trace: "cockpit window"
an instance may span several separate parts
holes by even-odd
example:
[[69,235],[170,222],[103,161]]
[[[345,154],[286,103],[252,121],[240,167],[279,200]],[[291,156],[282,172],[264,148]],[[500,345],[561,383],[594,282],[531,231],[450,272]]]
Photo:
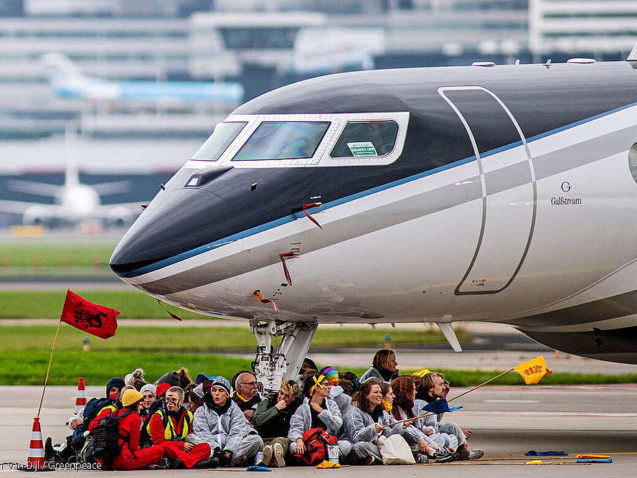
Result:
[[245,126],[248,122],[226,122],[217,124],[212,134],[193,156],[193,160],[198,160],[217,161],[228,147],[234,140]]
[[271,160],[283,160],[312,158],[326,132],[330,126],[330,122],[271,121],[261,123],[252,135],[234,157],[233,161]]
[[365,156],[370,157],[383,156],[389,153],[393,150],[395,144],[398,131],[398,126],[396,122],[392,121],[374,121],[372,122],[348,122],[330,155],[332,157],[352,157]]

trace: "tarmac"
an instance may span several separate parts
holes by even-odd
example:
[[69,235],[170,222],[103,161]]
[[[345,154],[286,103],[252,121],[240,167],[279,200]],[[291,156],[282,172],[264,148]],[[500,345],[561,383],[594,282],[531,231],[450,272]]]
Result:
[[[334,470],[316,470],[310,467],[290,467],[271,470],[275,476],[301,478],[320,474],[334,477],[338,475],[357,478],[383,478],[400,473],[402,478],[432,474],[442,477],[556,477],[608,476],[619,477],[634,477],[637,464],[637,384],[623,385],[485,387],[462,397],[453,404],[464,406],[461,410],[446,415],[445,420],[453,421],[473,431],[469,447],[483,449],[485,456],[477,461],[442,464],[402,466],[345,467]],[[2,476],[24,476],[25,472],[15,471],[8,462],[25,463],[33,424],[42,392],[41,387],[0,387],[0,456]],[[76,387],[47,387],[41,415],[43,437],[52,436],[55,444],[61,442],[70,431],[63,425],[73,412]],[[207,473],[236,477],[254,475],[242,469],[209,470],[99,472],[119,476],[201,476]],[[590,453],[610,455],[611,464],[578,464],[576,455]],[[568,456],[540,457],[541,465],[527,465],[533,458],[524,455],[530,451],[566,451]],[[76,477],[95,476],[96,471],[57,469],[54,475]],[[88,386],[88,397],[104,394],[103,387]],[[452,388],[450,398],[466,390]]]

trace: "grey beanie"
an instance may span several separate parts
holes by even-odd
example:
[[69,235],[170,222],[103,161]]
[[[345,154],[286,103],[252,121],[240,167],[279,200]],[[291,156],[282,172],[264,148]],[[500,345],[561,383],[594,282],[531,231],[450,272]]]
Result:
[[140,393],[142,393],[142,394],[147,391],[151,392],[155,397],[156,393],[156,386],[152,384],[146,384],[140,389]]

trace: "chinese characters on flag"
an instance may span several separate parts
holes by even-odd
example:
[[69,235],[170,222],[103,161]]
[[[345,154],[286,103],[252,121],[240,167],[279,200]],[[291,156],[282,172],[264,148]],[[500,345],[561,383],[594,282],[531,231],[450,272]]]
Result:
[[121,313],[114,309],[92,303],[67,289],[67,294],[61,317],[61,321],[88,333],[104,339],[114,336],[118,326],[116,318]]
[[514,368],[522,377],[526,385],[527,384],[537,384],[543,377],[552,375],[552,371],[548,369],[543,356],[539,356]]

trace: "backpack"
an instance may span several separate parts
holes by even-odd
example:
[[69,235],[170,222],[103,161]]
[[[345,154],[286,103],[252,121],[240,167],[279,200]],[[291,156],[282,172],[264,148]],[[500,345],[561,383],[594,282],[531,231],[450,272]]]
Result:
[[329,453],[328,446],[331,445],[338,446],[338,441],[336,436],[330,434],[325,430],[321,428],[312,428],[305,431],[302,438],[306,448],[304,455],[296,455],[306,464],[311,465],[315,465],[329,459]]
[[105,406],[114,404],[112,399],[106,398],[92,398],[87,404],[84,409],[82,415],[83,419],[83,423],[77,427],[74,431],[74,435],[83,435],[84,432],[87,431],[90,423],[98,414]]
[[115,415],[111,414],[101,419],[98,423],[93,434],[94,439],[93,446],[93,457],[104,461],[111,460],[121,453],[122,446],[119,443],[119,439],[126,441],[129,439],[119,434],[119,420],[129,415],[134,412],[129,412],[119,415]]

